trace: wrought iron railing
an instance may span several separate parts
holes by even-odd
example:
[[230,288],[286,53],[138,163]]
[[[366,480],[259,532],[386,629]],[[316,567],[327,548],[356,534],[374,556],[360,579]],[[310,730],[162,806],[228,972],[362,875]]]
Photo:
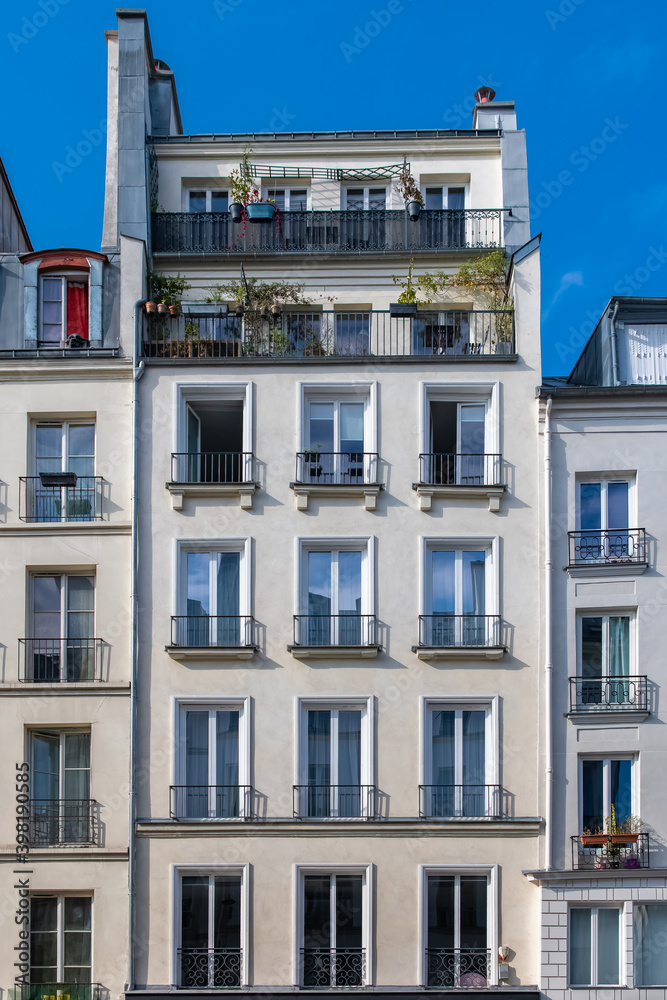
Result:
[[357,646],[376,646],[376,618],[372,615],[361,615],[351,612],[350,614],[328,615],[294,615],[293,640],[295,646],[327,646],[334,647]]
[[649,834],[644,832],[631,834],[583,834],[572,837],[572,869],[634,869],[650,867],[650,853]]
[[574,531],[568,532],[569,546],[569,567],[597,565],[643,564],[647,562],[645,528],[611,529]]
[[494,486],[502,484],[502,469],[501,456],[492,454],[435,454],[420,454],[420,483],[432,485],[474,486]]
[[570,705],[569,712],[588,712],[592,714],[599,712],[613,711],[644,712],[648,711],[648,680],[646,675],[606,676],[596,677],[569,677]]
[[[100,1000],[102,989],[101,984],[80,982],[74,983],[63,982],[49,983],[40,983],[22,984],[16,988],[16,1000]],[[33,972],[31,978],[35,976]]]
[[377,814],[376,785],[320,785],[293,785],[293,813],[296,818],[376,818]]
[[502,211],[497,209],[422,210],[417,221],[411,223],[405,210],[369,210],[280,211],[271,223],[242,226],[233,224],[229,213],[156,213],[151,216],[152,253],[188,253],[233,255],[251,253],[360,253],[382,253],[392,251],[427,251],[498,248],[502,246]]
[[33,846],[53,846],[69,844],[96,844],[98,840],[98,804],[93,800],[87,799],[77,800],[35,799],[30,801],[29,831],[30,841]]
[[301,965],[300,985],[304,988],[349,988],[365,986],[367,978],[366,965],[366,950],[362,948],[318,948],[302,948],[300,953]]
[[21,520],[34,523],[53,522],[89,521],[102,519],[102,491],[103,477],[95,476],[78,477],[74,474],[63,474],[62,479],[68,478],[72,485],[50,485],[47,476],[19,477],[19,516]]
[[248,785],[186,785],[182,786],[170,786],[170,819],[226,819],[243,818],[247,819],[252,817],[252,787]]
[[171,646],[190,647],[254,647],[254,618],[250,616],[214,616],[199,615],[195,616],[171,616]]
[[296,474],[295,479],[298,483],[326,485],[361,485],[377,482],[378,453],[351,452],[341,453],[322,452],[317,449],[296,454]]
[[98,638],[62,638],[19,638],[19,680],[24,682],[59,683],[102,681],[102,654],[103,640]]
[[178,965],[179,975],[178,988],[189,989],[234,988],[241,986],[242,974],[242,948],[178,948]]
[[457,615],[444,613],[419,616],[419,646],[442,648],[455,647],[498,647],[502,645],[502,622],[499,615],[479,615],[471,614]]
[[146,357],[181,359],[305,359],[391,357],[418,357],[425,358],[464,357],[472,359],[484,356],[512,355],[515,351],[514,314],[511,310],[478,310],[420,311],[413,316],[392,316],[389,311],[285,311],[274,317],[248,311],[244,315],[228,314],[218,317],[189,315],[174,317],[153,314],[144,318],[143,350]]
[[491,951],[485,948],[426,948],[426,985],[431,988],[449,989],[454,988],[483,988],[489,985],[491,974]]
[[420,818],[499,818],[504,814],[501,785],[466,784],[462,785],[419,785],[420,802],[419,811]]
[[233,452],[192,452],[190,453],[172,453],[171,477],[173,482],[199,484],[229,484],[255,482],[253,453]]

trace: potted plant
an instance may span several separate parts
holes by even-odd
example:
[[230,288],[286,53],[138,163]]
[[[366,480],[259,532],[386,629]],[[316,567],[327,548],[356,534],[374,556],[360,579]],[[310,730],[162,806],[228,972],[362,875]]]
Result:
[[157,314],[157,303],[154,301],[147,301],[145,304],[145,309],[147,314]]
[[611,845],[631,845],[637,843],[642,824],[640,817],[630,815],[622,823],[617,823],[616,818],[615,809],[613,805],[611,816],[606,817],[605,822],[607,831]]
[[248,277],[243,285],[233,282],[210,286],[207,301],[214,302],[232,302],[232,308],[239,316],[244,315],[244,354],[258,354],[263,345],[264,354],[271,351],[271,338],[266,334],[264,322],[275,322],[276,315],[273,311],[273,306],[284,307],[290,303],[302,305],[310,304],[311,300],[303,295],[304,284],[294,284],[287,281],[263,282],[253,277]]
[[411,221],[415,221],[419,218],[423,205],[423,198],[416,181],[405,164],[400,172],[397,185],[397,189],[404,199],[408,215]]
[[159,315],[169,315],[169,307],[166,301],[163,300],[158,303],[157,307],[157,311]]
[[250,165],[250,148],[245,148],[239,168],[230,172],[231,201],[229,208],[232,222],[240,223],[243,218],[244,206],[248,203],[255,184]]
[[608,840],[608,835],[601,831],[592,832],[587,828],[580,836],[581,841],[583,846],[590,847],[596,847],[605,845]]
[[180,315],[180,304],[183,293],[191,288],[184,276],[179,273],[175,276],[171,276],[150,272],[148,277],[153,299],[158,302],[157,312],[162,315],[170,314],[175,315]]

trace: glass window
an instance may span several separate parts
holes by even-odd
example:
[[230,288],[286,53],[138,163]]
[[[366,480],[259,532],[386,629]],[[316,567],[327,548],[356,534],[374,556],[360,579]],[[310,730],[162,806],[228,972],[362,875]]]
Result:
[[303,879],[303,909],[301,982],[304,987],[358,987],[366,984],[366,961],[363,928],[363,899],[365,888],[365,877],[360,874],[338,874],[334,875],[305,875]]
[[364,189],[350,189],[348,188],[346,192],[346,206],[348,210],[364,210]]
[[94,577],[82,576],[49,575],[33,577],[31,581],[32,601],[30,635],[27,640],[26,657],[27,679],[34,681],[91,681],[95,678],[94,602]]
[[483,646],[491,642],[492,625],[487,625],[486,608],[486,561],[489,553],[485,550],[429,549],[427,553],[426,607],[425,626],[429,633],[424,644],[442,646]]
[[440,988],[487,987],[490,977],[490,954],[487,941],[487,912],[488,878],[484,875],[430,875],[427,879],[427,986]]
[[643,903],[634,905],[633,918],[634,958],[634,984],[636,988],[659,986],[663,987],[667,986],[667,949],[665,945],[667,938],[667,903]]
[[570,909],[569,950],[569,985],[573,987],[620,985],[620,908],[577,908]]
[[32,896],[30,903],[30,984],[64,985],[87,984],[91,983],[91,918],[92,900],[88,897],[52,896]]
[[56,845],[70,843],[90,843],[92,839],[90,743],[90,732],[62,732],[55,730],[34,731],[30,737],[32,769],[32,793],[33,797],[31,820],[33,842],[44,845]]
[[246,637],[246,629],[242,627],[240,612],[242,552],[225,550],[208,552],[184,552],[185,569],[185,614],[178,617],[176,641],[178,645],[231,647],[241,645]]
[[175,790],[176,801],[172,803],[172,809],[178,817],[199,818],[217,817],[228,818],[246,814],[246,804],[239,785],[239,755],[240,751],[239,734],[241,714],[241,709],[209,708],[202,707],[182,709],[183,751],[182,770],[185,784]]
[[362,552],[358,550],[328,551],[310,551],[307,556],[308,575],[307,585],[308,645],[359,645],[362,639],[361,614],[362,590]]
[[446,817],[461,816],[483,816],[497,814],[493,791],[494,786],[486,785],[487,752],[486,737],[487,711],[451,708],[432,708],[429,713],[430,732],[429,737],[430,745],[427,750],[425,798],[422,804],[422,810],[426,815]]
[[203,191],[191,191],[189,194],[189,212],[205,212],[207,207],[207,194],[205,190]]
[[628,703],[636,696],[635,687],[627,680],[633,672],[631,668],[630,615],[606,615],[590,616],[581,617],[580,629],[580,702],[585,705],[606,704],[612,705]]
[[187,211],[195,213],[218,212],[227,212],[229,205],[229,196],[228,191],[217,188],[203,188],[187,191]]
[[60,344],[65,342],[69,336],[75,335],[87,340],[89,336],[88,293],[88,274],[71,274],[65,275],[51,275],[42,277],[40,281],[41,313],[38,338],[41,344]]
[[241,929],[242,923],[242,878],[238,875],[182,875],[181,880],[181,940],[178,954],[179,984],[181,988],[195,988],[236,987],[241,985],[242,973]]
[[268,189],[266,196],[275,202],[277,208],[281,211],[307,211],[307,189]]
[[368,814],[368,805],[362,792],[362,709],[321,709],[307,709],[305,716],[307,734],[305,770],[308,787],[301,790],[299,808],[300,815],[305,804],[305,815],[315,817],[354,817]]
[[601,830],[605,831],[615,823],[619,825],[627,821],[633,813],[632,794],[632,758],[587,759],[581,761],[582,771],[582,829],[594,832]]
[[328,401],[312,401],[308,402],[306,437],[306,447],[303,458],[302,480],[323,483],[356,483],[365,481],[364,439],[364,423],[365,403],[340,400]]
[[227,191],[216,190],[211,190],[211,212],[228,212],[229,200]]

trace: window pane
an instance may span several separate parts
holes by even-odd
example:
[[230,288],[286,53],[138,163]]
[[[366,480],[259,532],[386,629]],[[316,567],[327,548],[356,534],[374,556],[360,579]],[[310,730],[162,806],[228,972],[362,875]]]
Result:
[[237,785],[239,778],[239,711],[217,711],[216,716],[216,784],[227,786]]
[[441,210],[443,207],[443,197],[442,188],[438,187],[425,189],[425,208],[428,210]]
[[599,908],[598,913],[598,965],[597,986],[614,985],[619,984],[619,922],[620,910],[611,908]]
[[[62,457],[62,427],[59,425],[52,426],[38,425],[36,428],[36,458]],[[60,465],[57,470],[60,471]]]
[[267,193],[268,198],[269,198],[275,202],[277,208],[282,212],[285,208],[285,189],[270,189]]
[[305,876],[304,881],[304,948],[330,948],[332,939],[332,930],[330,914],[330,878],[326,876]]
[[344,551],[339,553],[339,584],[338,607],[339,614],[346,614],[361,615],[361,569],[362,553],[358,551]]
[[75,733],[73,734],[65,734],[64,739],[64,765],[66,769],[71,768],[90,768],[90,733]]
[[465,188],[456,188],[450,187],[448,190],[448,210],[463,210],[465,206]]
[[94,607],[94,578],[90,577],[69,577],[68,582],[68,611],[92,611]]
[[209,879],[205,876],[183,876],[181,886],[182,921],[181,944],[184,949],[191,948],[208,948],[208,909]]
[[609,483],[607,489],[607,518],[608,522],[607,527],[611,529],[626,529],[629,527],[628,520],[628,483]]
[[610,801],[614,812],[617,826],[626,821],[631,814],[632,810],[631,771],[632,764],[630,760],[611,760],[609,764],[610,780]]
[[[463,741],[462,754],[462,779],[464,785],[485,785],[485,711],[462,711],[462,737]],[[476,815],[484,815],[483,809]],[[480,804],[483,805],[483,798]]]
[[582,767],[583,829],[594,832],[603,828],[604,819],[603,812],[603,762],[599,760],[583,760]]
[[91,959],[91,936],[90,932],[69,931],[64,933],[63,939],[64,951],[64,966],[83,966],[90,965]]
[[363,210],[364,206],[364,193],[363,189],[347,189],[346,196],[347,210]]
[[61,577],[35,577],[33,581],[33,637],[39,639],[54,639],[61,637],[61,616],[60,609]]
[[241,920],[241,879],[237,877],[216,877],[214,887],[214,935],[213,948],[240,948]]
[[[629,666],[630,646],[629,636],[630,630],[630,620],[628,616],[615,616],[609,618],[609,675],[617,677],[627,677],[630,672]],[[622,686],[615,686],[618,691]]]
[[87,897],[75,897],[71,898],[65,898],[64,905],[64,930],[91,930],[91,899]]
[[634,935],[634,961],[635,987],[667,986],[667,903],[655,903],[653,904],[636,904],[633,913]]
[[601,527],[601,483],[586,484],[580,484],[580,524],[581,530],[599,530]]
[[[432,780],[434,785],[451,786],[455,784],[455,711],[433,711],[432,716]],[[450,808],[446,810],[446,803],[442,803],[445,810],[442,814],[447,815],[453,813],[453,802]]]
[[[361,781],[360,755],[361,751],[361,711],[355,710],[340,710],[338,714],[338,784],[345,786],[358,786]],[[340,797],[340,809],[346,814],[354,815],[359,813],[359,801],[356,793],[348,793]]]
[[386,189],[382,188],[378,189],[369,189],[369,209],[374,210],[383,210],[386,206]]
[[587,617],[581,619],[582,649],[582,677],[586,678],[593,677],[597,678],[603,674],[602,663],[602,617]]
[[362,903],[363,881],[361,876],[338,876],[336,880],[336,903],[335,918],[336,926],[335,930],[336,936],[335,944],[338,949],[349,948],[362,948]]
[[290,195],[290,211],[307,211],[307,190],[291,190]]
[[209,567],[210,557],[208,553],[187,553],[187,616],[209,615],[210,611],[209,580]]
[[31,902],[30,927],[32,931],[39,932],[51,932],[55,933],[57,928],[57,901],[55,897],[32,897]]
[[196,800],[200,805],[200,812],[189,812],[190,815],[206,815],[208,811],[208,797],[201,786],[208,786],[209,782],[208,741],[208,711],[188,711],[186,715],[185,752],[185,780],[188,788],[196,789],[188,797],[191,807],[195,808]]
[[309,785],[326,786],[330,785],[330,733],[331,715],[329,711],[312,710],[308,711],[307,732],[308,755],[307,766],[307,779]]
[[211,192],[211,208],[212,212],[228,212],[228,193],[225,191],[214,191]]
[[335,452],[334,437],[334,407],[332,403],[310,403],[309,439],[309,449],[318,449],[326,453]]
[[570,913],[569,957],[570,971],[570,986],[584,986],[591,985],[591,910],[583,908],[572,908]]
[[309,552],[308,557],[308,615],[331,615],[331,552]]
[[69,428],[69,452],[70,456],[90,456],[94,455],[94,445],[95,429],[93,424],[87,425],[71,425]]
[[363,452],[363,421],[364,407],[362,403],[340,403],[340,449],[342,453]]
[[461,612],[464,614],[485,615],[485,551],[462,551],[462,579],[463,589],[461,597]]
[[206,212],[206,191],[199,191],[197,192],[190,192],[189,197],[189,212]]
[[455,944],[455,927],[454,898],[455,880],[454,876],[433,876],[428,878],[428,949],[452,949]]
[[460,406],[460,440],[459,449],[461,454],[484,454],[484,433],[485,405],[469,405]]
[[217,554],[217,616],[238,616],[239,610],[240,552],[223,552]]
[[487,945],[487,876],[461,876],[460,881],[460,949],[485,949]]
[[433,551],[432,556],[432,613],[455,613],[455,553],[451,551]]
[[32,759],[33,763],[32,790],[33,795],[36,800],[58,800],[59,795],[60,753],[60,741],[57,733],[34,733],[32,737]]

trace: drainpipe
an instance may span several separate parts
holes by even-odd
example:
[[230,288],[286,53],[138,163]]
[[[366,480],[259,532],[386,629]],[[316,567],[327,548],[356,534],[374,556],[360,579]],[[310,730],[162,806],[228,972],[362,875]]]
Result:
[[552,823],[553,777],[552,714],[552,693],[553,675],[552,652],[552,552],[551,529],[552,506],[551,487],[551,418],[552,398],[548,397],[546,404],[544,431],[545,448],[544,457],[544,466],[545,554],[545,693],[545,712],[546,716],[545,729],[545,853],[545,869],[552,870]]
[[138,449],[137,445],[138,423],[138,383],[144,372],[145,360],[138,361],[140,352],[140,314],[146,300],[136,300],[133,310],[134,330],[133,365],[132,429],[132,482],[131,507],[131,657],[130,727],[129,822],[129,860],[128,881],[129,885],[128,954],[128,990],[134,989],[134,909],[136,868],[135,859],[135,832],[136,810],[135,774],[136,738],[136,709],[137,699],[136,688],[138,657],[138,543],[137,517],[138,495]]
[[615,322],[619,306],[618,299],[615,304],[611,320],[610,335],[612,366],[612,385],[616,386],[620,385],[618,354],[618,346],[616,326]]

